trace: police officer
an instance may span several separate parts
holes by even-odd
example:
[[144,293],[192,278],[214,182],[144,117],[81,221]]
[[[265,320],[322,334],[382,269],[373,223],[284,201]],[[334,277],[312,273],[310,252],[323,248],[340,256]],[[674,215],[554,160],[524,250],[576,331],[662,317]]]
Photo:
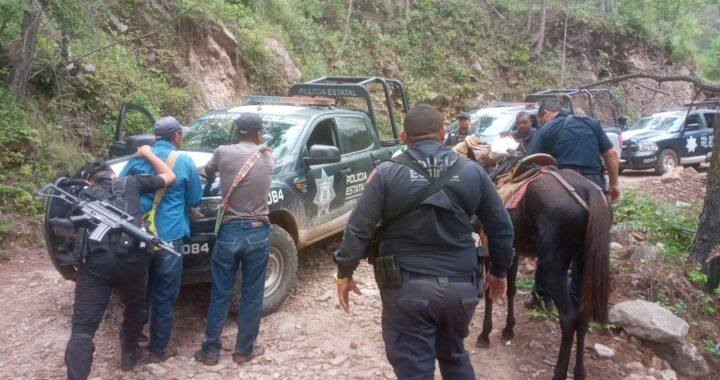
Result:
[[466,112],[461,112],[458,118],[458,124],[459,126],[457,130],[452,132],[448,133],[445,139],[445,145],[448,146],[453,147],[459,143],[464,141],[469,134],[470,118],[470,114]]
[[[125,308],[121,331],[121,368],[126,371],[132,369],[143,356],[143,351],[138,345],[138,339],[146,319],[145,296],[149,255],[147,249],[140,249],[139,242],[130,242],[130,246],[124,247],[120,243],[121,232],[110,232],[103,243],[87,242],[83,249],[84,262],[79,265],[76,282],[72,321],[72,332],[65,351],[65,361],[68,379],[87,379],[90,373],[95,348],[93,340],[109,301],[111,290],[116,289],[119,293]],[[117,205],[123,204],[126,212],[131,215],[138,227],[141,219],[140,200],[142,194],[156,191],[173,183],[177,177],[163,161],[153,154],[149,146],[144,146],[138,149],[137,156],[148,160],[158,174],[157,176],[133,176],[117,179],[111,168],[102,161],[94,161],[87,165],[80,173],[90,186],[81,192],[80,197],[91,200],[109,200]]]
[[409,147],[404,154],[415,169],[396,162],[384,162],[370,175],[357,208],[351,214],[340,249],[334,253],[338,269],[335,279],[338,289],[339,301],[345,312],[349,312],[349,291],[360,292],[352,277],[364,251],[375,234],[378,221],[398,218],[383,228],[379,256],[375,262],[376,280],[380,263],[395,263],[399,280],[394,286],[383,286],[380,290],[382,301],[382,332],[388,359],[399,379],[433,379],[435,360],[438,360],[442,376],[446,379],[475,379],[474,371],[462,339],[469,334],[468,327],[478,301],[477,269],[478,259],[472,235],[473,225],[470,218],[474,215],[480,219],[488,236],[492,262],[485,284],[493,301],[506,292],[506,271],[513,259],[513,228],[508,214],[498,196],[491,180],[480,166],[472,162],[466,162],[441,191],[429,196],[418,207],[397,218],[420,194],[424,194],[432,182],[440,180],[447,171],[454,169],[458,155],[442,144],[444,132],[442,115],[431,105],[417,105],[405,117],[402,139]]
[[[527,155],[539,153],[551,154],[556,160],[560,169],[570,169],[578,172],[586,178],[600,187],[614,203],[620,196],[620,190],[618,181],[619,171],[619,162],[617,153],[598,121],[588,116],[572,115],[556,101],[544,101],[538,109],[538,119],[543,125],[535,134],[526,151]],[[524,303],[526,307],[532,307],[543,302],[546,307],[551,305],[549,293],[537,275],[533,291]],[[569,288],[571,297],[575,305],[579,305],[580,287],[581,280],[576,261],[573,261],[571,281]],[[610,184],[608,189],[603,171],[603,159],[607,170]]]

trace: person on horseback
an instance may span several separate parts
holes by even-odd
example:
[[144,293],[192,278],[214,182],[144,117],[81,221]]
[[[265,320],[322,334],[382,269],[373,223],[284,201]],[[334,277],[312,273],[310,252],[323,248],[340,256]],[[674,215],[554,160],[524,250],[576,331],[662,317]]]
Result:
[[458,118],[458,130],[451,132],[446,136],[445,141],[445,145],[448,146],[453,147],[464,140],[469,134],[470,118],[470,114],[467,112],[461,112]]
[[[556,101],[544,101],[538,111],[538,118],[542,125],[530,142],[525,154],[529,155],[539,153],[544,153],[553,156],[557,161],[559,169],[570,169],[576,171],[589,180],[599,186],[612,202],[618,201],[620,194],[620,190],[618,181],[619,173],[619,162],[616,150],[596,119],[588,116],[573,115]],[[529,297],[524,302],[525,306],[531,308],[543,302],[545,306],[550,306],[552,302],[544,285],[536,275],[535,285]],[[570,288],[570,293],[574,304],[579,304],[580,275],[576,261],[573,261]],[[610,183],[608,188],[603,171],[603,160],[608,173]]]

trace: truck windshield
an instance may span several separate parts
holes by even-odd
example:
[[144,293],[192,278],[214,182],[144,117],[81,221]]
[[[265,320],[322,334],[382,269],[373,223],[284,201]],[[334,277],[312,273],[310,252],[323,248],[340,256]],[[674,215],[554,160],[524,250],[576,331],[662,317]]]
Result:
[[[494,136],[498,135],[502,132],[507,131],[514,121],[517,111],[501,111],[490,109],[483,109],[477,111],[471,115],[471,123],[469,128],[469,132],[480,136]],[[448,133],[458,129],[459,125],[456,119],[446,130]]]
[[[217,113],[202,117],[189,125],[189,131],[183,137],[183,148],[187,150],[212,151],[219,146],[235,143],[234,130],[233,124],[240,114],[234,113]],[[306,117],[290,115],[274,115],[260,114],[265,124],[263,132],[263,144],[273,149],[273,156],[279,160],[290,152],[304,126],[309,121]]]
[[655,115],[653,116],[645,117],[638,120],[629,130],[651,129],[655,130],[674,131],[679,130],[680,126],[680,122],[681,118],[676,116]]

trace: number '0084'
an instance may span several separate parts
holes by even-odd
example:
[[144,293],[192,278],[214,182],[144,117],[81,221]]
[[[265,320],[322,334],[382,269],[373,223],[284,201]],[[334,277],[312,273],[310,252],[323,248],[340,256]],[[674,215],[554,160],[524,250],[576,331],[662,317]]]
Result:
[[268,193],[268,199],[267,204],[270,205],[277,203],[280,201],[284,200],[284,196],[282,191],[281,189],[279,190],[273,190]]

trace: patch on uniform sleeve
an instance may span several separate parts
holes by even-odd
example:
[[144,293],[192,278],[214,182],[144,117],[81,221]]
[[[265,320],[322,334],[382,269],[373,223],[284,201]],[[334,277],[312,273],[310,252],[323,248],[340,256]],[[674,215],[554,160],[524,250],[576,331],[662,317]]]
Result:
[[366,183],[371,183],[376,174],[378,170],[377,168],[376,168],[372,170],[372,171],[369,175]]

